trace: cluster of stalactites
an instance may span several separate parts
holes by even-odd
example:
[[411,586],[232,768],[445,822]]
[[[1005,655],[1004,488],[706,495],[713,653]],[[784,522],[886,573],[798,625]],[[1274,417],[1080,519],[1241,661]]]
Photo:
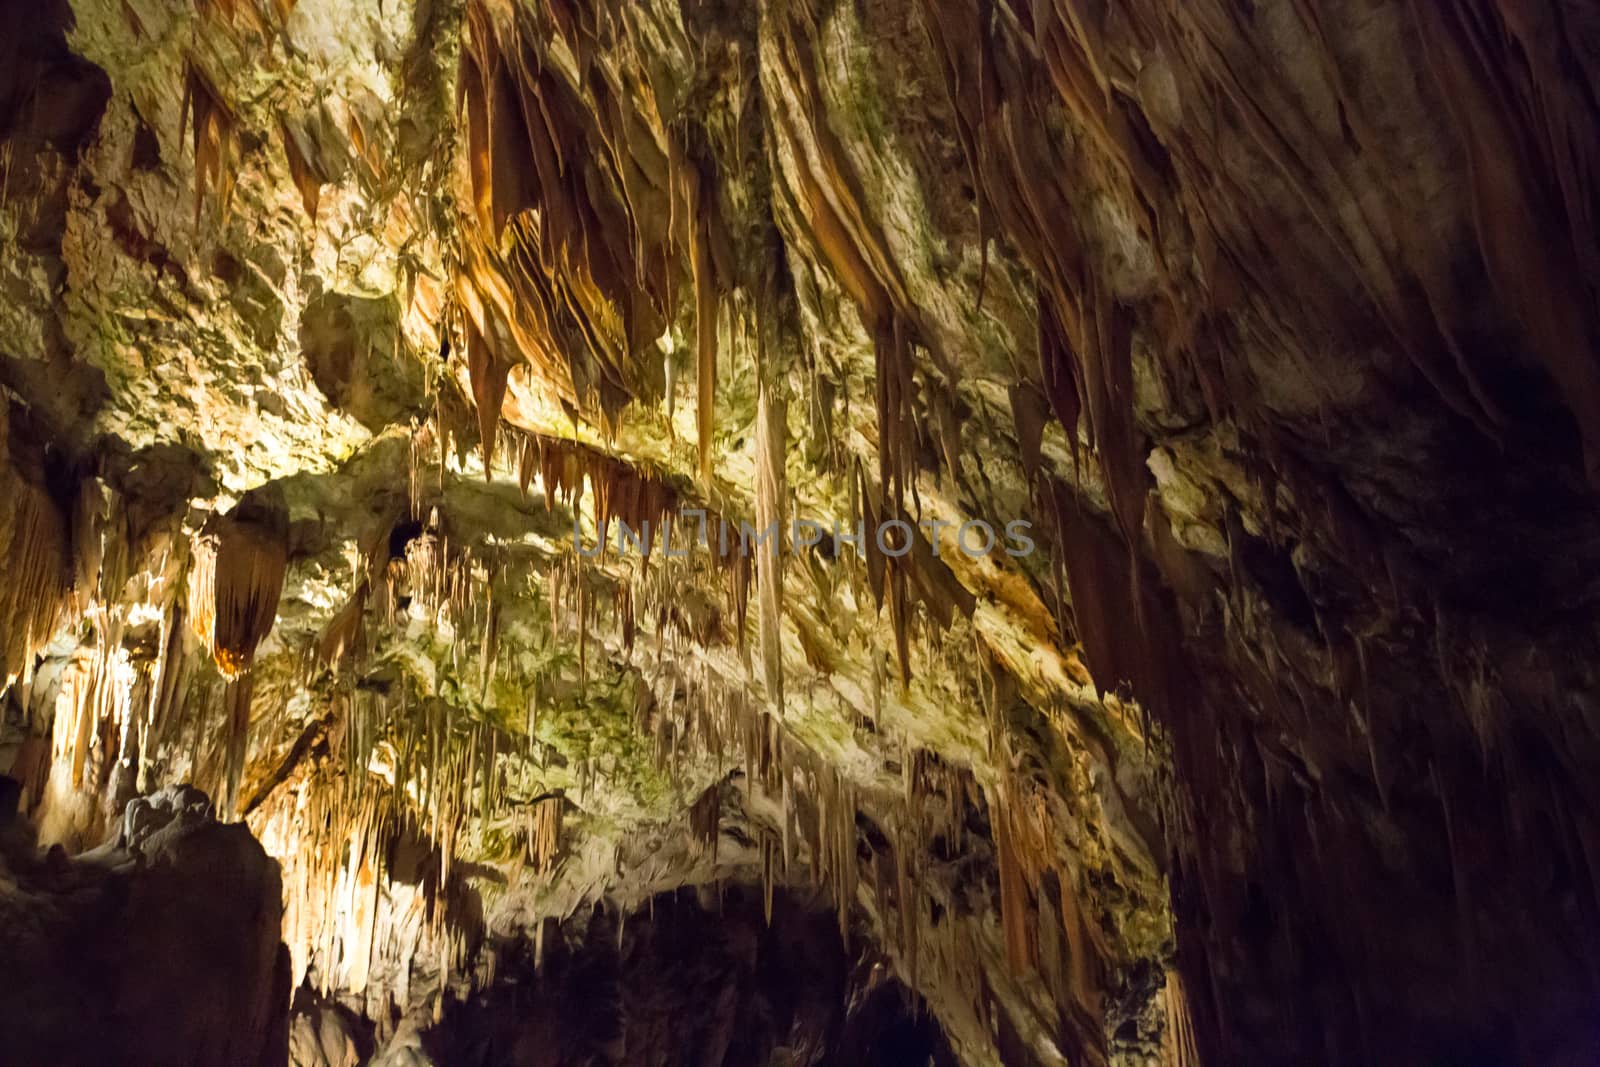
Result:
[[381,696],[355,689],[339,697],[326,720],[306,727],[319,739],[307,747],[327,754],[264,792],[251,814],[252,825],[284,867],[285,929],[296,985],[313,969],[322,991],[362,994],[374,977],[397,986],[368,992],[368,1002],[382,1005],[385,994],[407,1004],[413,967],[420,958],[436,969],[441,991],[472,962],[481,933],[473,909],[456,907],[461,876],[455,859],[469,848],[482,847],[489,826],[522,826],[526,832],[521,860],[546,873],[553,869],[560,847],[561,798],[548,796],[523,805],[507,795],[504,758],[519,751],[519,741],[490,724],[458,725],[451,710],[435,700],[418,704],[403,696]]
[[[849,779],[790,736],[782,720],[742,686],[728,684],[704,668],[666,678],[666,695],[643,694],[635,712],[638,727],[652,737],[656,769],[675,777],[692,757],[714,762],[718,780],[698,795],[687,813],[691,838],[715,853],[723,811],[724,784],[731,766],[742,768],[747,787],[775,803],[778,825],[752,824],[763,886],[769,900],[775,885],[801,879],[826,892],[836,905],[841,933],[848,938],[861,877],[858,790]],[[960,852],[966,848],[966,810],[982,801],[970,771],[947,764],[927,750],[909,750],[903,767],[904,793],[890,815],[895,834],[889,853],[872,853],[870,881],[886,938],[899,955],[910,981],[916,982],[920,945],[932,927],[922,869],[934,841],[946,852]]]
[[85,795],[93,795],[106,786],[113,766],[122,755],[129,738],[128,729],[135,717],[134,693],[138,675],[116,633],[102,635],[100,643],[79,649],[65,669],[55,703],[55,722],[52,730],[51,764],[65,775],[64,783]]
[[722,782],[718,781],[707,787],[690,806],[688,816],[691,839],[700,849],[709,849],[715,863],[721,831]]
[[[653,733],[657,768],[675,774],[680,760],[693,756],[714,760],[720,772],[735,760],[743,768],[748,786],[779,802],[780,826],[756,827],[763,875],[769,899],[774,881],[798,876],[802,842],[807,849],[810,880],[815,887],[826,888],[836,903],[841,934],[847,938],[857,882],[856,852],[856,788],[832,766],[814,758],[805,748],[787,737],[781,720],[741,688],[728,685],[706,672],[692,682],[683,701],[646,699],[638,710],[639,725]],[[720,777],[691,804],[689,820],[692,839],[714,851],[720,830],[724,777]],[[674,691],[682,679],[667,679]]]
[[532,865],[538,874],[547,876],[553,872],[561,844],[561,826],[565,800],[559,796],[541,798],[529,807],[528,850]]
[[[681,504],[680,493],[669,480],[612,455],[582,443],[541,434],[507,430],[516,460],[519,485],[525,497],[537,472],[548,506],[558,502],[574,509],[582,500],[586,483],[593,493],[598,543],[606,546],[612,521],[626,525],[630,531],[660,530],[663,517],[675,516]],[[641,541],[641,552],[648,560],[655,538]]]
[[457,625],[468,616],[474,596],[473,564],[467,549],[452,545],[436,508],[426,525],[405,543],[399,555],[391,558],[385,572],[388,605],[391,613],[404,597],[409,597],[434,617],[447,616]]
[[1048,791],[1035,779],[1017,769],[1022,762],[1014,752],[1012,736],[1004,730],[996,703],[987,706],[993,748],[1003,769],[997,781],[987,790],[989,815],[998,871],[1002,928],[1007,959],[1013,970],[1038,972],[1059,1008],[1079,1021],[1079,1032],[1089,1036],[1101,1034],[1100,963],[1110,952],[1096,926],[1086,921],[1079,904],[1080,891],[1074,865],[1061,855],[1056,817]]
[[[37,814],[56,769],[60,797],[76,791],[86,798],[106,786],[113,768],[137,758],[141,781],[147,771],[152,728],[173,697],[166,669],[173,655],[173,611],[158,575],[146,575],[154,605],[163,610],[157,653],[152,662],[142,662],[123,647],[127,608],[119,601],[130,575],[128,530],[116,496],[97,477],[77,477],[51,460],[45,434],[26,411],[0,401],[0,499],[0,564],[8,577],[0,589],[0,695],[21,680],[18,702],[26,714],[28,735],[11,770],[23,785],[22,805]],[[46,685],[34,687],[34,666],[48,644],[83,620],[92,630]],[[61,822],[92,836],[98,827],[66,815]]]
[[[496,663],[498,632],[494,600],[494,573],[468,546],[452,541],[439,508],[430,509],[425,523],[400,522],[384,527],[364,549],[354,550],[355,586],[348,600],[323,628],[314,647],[314,654],[303,661],[306,685],[320,666],[341,670],[359,666],[376,631],[368,625],[375,622],[392,629],[400,623],[403,609],[418,611],[439,626],[447,625],[458,647],[469,631],[484,634],[480,655],[486,679]],[[413,468],[412,485],[418,484],[418,471]]]
[[195,171],[194,218],[198,226],[208,185],[217,189],[223,214],[229,209],[237,173],[233,157],[238,131],[237,117],[208,74],[191,60],[187,65],[181,113],[183,126],[191,129]]
[[[576,511],[587,491],[593,496],[598,544],[592,551],[599,562],[633,556],[633,576],[619,578],[611,598],[625,653],[632,653],[640,611],[654,610],[658,643],[670,634],[687,636],[705,648],[722,642],[723,620],[731,617],[737,645],[743,650],[750,592],[758,563],[753,553],[742,550],[736,533],[716,511],[696,507],[671,480],[584,443],[520,431],[506,431],[517,457],[519,481],[525,495],[537,473],[548,508],[558,503]],[[563,606],[571,606],[580,645],[580,662],[586,669],[588,629],[599,603],[582,578],[582,559],[575,554],[570,566],[550,568],[552,617],[561,616]],[[722,578],[726,593],[726,614],[695,591],[696,567],[706,559]],[[672,550],[658,553],[657,547],[665,547],[669,524]],[[665,556],[660,567],[652,568],[651,559]]]
[[[0,692],[29,673],[36,654],[59,630],[71,613],[71,576],[67,518],[45,487],[19,475],[9,467],[4,451],[0,450],[0,489],[7,503],[0,513],[0,563],[4,564],[6,579],[0,586]],[[7,430],[0,405],[0,449]]]
[[[492,5],[474,2],[466,7],[467,32],[458,79],[460,109],[464,109],[471,200],[459,292],[471,326],[486,351],[471,371],[485,421],[498,418],[497,381],[512,362],[525,361],[564,398],[597,406],[609,420],[629,398],[659,394],[659,360],[644,357],[674,318],[679,290],[693,285],[699,394],[698,436],[701,471],[710,475],[720,293],[728,287],[733,259],[706,153],[685,145],[687,123],[672,113],[674,88],[658,92],[653,79],[621,80],[600,58],[601,40],[615,44],[631,20],[599,18],[591,25],[558,4],[550,23],[579,65],[576,82],[549,49],[554,34],[531,32],[532,22],[502,18]],[[503,337],[516,351],[501,351]]]
[[[929,849],[937,840],[948,854],[959,854],[965,850],[965,813],[975,788],[971,772],[947,763],[928,750],[917,748],[906,751],[901,768],[903,787],[900,810],[894,816],[893,865],[893,893],[880,855],[873,855],[873,884],[876,906],[887,939],[900,955],[908,985],[917,988],[922,944],[928,925],[922,868]],[[890,923],[891,910],[899,915],[899,924]]]

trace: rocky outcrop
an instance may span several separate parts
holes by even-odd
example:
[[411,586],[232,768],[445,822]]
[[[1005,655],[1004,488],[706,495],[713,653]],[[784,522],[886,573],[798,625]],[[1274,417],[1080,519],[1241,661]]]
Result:
[[282,1065],[287,1055],[288,957],[280,938],[281,888],[277,867],[243,826],[218,823],[204,794],[180,786],[129,803],[116,836],[100,848],[70,859],[58,848],[39,854],[32,849],[31,831],[12,811],[0,832],[0,957],[6,961],[9,991],[0,1004],[0,1063],[82,1065],[109,1063],[217,1067]]

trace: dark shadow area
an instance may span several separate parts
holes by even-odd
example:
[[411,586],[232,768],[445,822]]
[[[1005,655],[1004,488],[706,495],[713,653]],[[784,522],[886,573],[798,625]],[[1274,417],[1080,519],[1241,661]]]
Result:
[[624,918],[600,909],[561,926],[547,925],[542,961],[536,965],[533,945],[503,944],[495,983],[483,993],[447,1009],[441,1023],[423,1035],[423,1045],[436,1062],[460,1065],[687,1067],[899,1065],[954,1067],[955,1058],[930,1011],[869,954],[845,949],[831,911],[793,894],[776,892],[769,924],[758,889],[731,886],[718,895],[687,890],[666,894]]

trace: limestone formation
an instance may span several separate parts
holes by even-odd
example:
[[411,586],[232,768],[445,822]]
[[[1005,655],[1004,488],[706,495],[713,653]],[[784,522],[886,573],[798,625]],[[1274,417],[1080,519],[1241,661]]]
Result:
[[15,0],[0,35],[0,753],[0,930],[32,992],[1,996],[0,1062],[806,1064],[1589,1064],[1600,1060],[1600,182],[1600,10],[1581,0]]

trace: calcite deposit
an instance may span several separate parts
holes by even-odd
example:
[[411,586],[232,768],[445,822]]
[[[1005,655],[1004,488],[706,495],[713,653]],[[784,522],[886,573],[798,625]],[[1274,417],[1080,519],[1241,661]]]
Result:
[[14,0],[0,26],[0,968],[24,977],[0,998],[0,1063],[1066,1065],[1600,1063],[1600,511],[1600,8],[1572,0]]

